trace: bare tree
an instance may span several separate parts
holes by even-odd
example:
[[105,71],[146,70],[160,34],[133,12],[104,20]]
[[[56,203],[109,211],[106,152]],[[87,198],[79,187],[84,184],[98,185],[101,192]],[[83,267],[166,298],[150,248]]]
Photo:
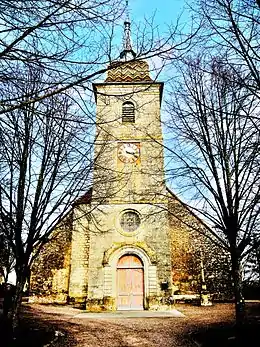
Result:
[[[260,43],[260,34],[259,30],[260,20],[260,10],[258,1],[250,0],[218,0],[214,1],[198,0],[193,7],[193,15],[198,17],[202,24],[200,32],[197,38],[199,43],[199,51],[204,52],[208,56],[209,62],[215,55],[221,58],[237,76],[236,81],[256,96],[259,97],[260,79],[260,55],[259,51]],[[241,70],[243,73],[243,77],[241,80]]]
[[[48,79],[48,84],[43,85],[37,93],[23,94],[14,96],[8,95],[0,88],[1,101],[0,114],[20,108],[28,104],[82,85],[87,89],[91,89],[91,84],[95,78],[102,76],[107,69],[115,67],[109,63],[115,58],[117,47],[115,38],[118,30],[122,30],[122,20],[126,5],[125,0],[78,0],[14,1],[1,1],[0,8],[0,79],[3,84],[7,82],[15,87],[17,83],[16,69],[25,70],[29,66],[44,68],[46,78],[55,75],[55,79]],[[159,53],[173,50],[174,45],[180,49],[188,42],[188,38],[177,38],[177,28],[165,38],[160,37],[152,18],[142,26],[138,26],[136,30],[136,40],[137,53],[134,59],[140,59],[155,56]]]
[[[1,119],[0,126],[0,150],[1,154],[0,167],[0,230],[7,240],[15,257],[16,289],[13,317],[14,328],[16,327],[24,285],[29,273],[32,261],[43,244],[47,242],[54,225],[67,213],[72,201],[88,189],[91,181],[92,159],[92,148],[93,144],[91,124],[85,125],[83,117],[65,94],[60,94],[29,104],[17,110],[6,113]],[[47,82],[44,72],[37,68],[29,68],[23,75],[19,70],[17,74],[16,90],[12,83],[5,88],[6,96],[25,95],[37,94]]]
[[93,0],[89,1],[83,0],[76,1],[72,0],[61,0],[29,1],[2,1],[0,5],[0,17],[1,21],[0,28],[0,76],[2,83],[7,82],[16,86],[16,72],[18,67],[22,72],[28,65],[32,66],[45,67],[45,74],[51,76],[56,75],[56,79],[49,79],[49,84],[43,85],[37,94],[16,95],[16,97],[1,95],[2,100],[0,113],[4,114],[7,110],[16,109],[23,105],[48,96],[56,94],[60,91],[89,80],[105,71],[103,64],[109,62],[110,53],[113,43],[113,33],[124,10],[125,3],[120,0]]
[[[237,323],[242,322],[244,313],[241,283],[241,263],[244,257],[249,253],[256,242],[260,243],[259,222],[259,203],[260,195],[259,160],[260,134],[255,122],[259,126],[259,99],[250,93],[247,88],[242,88],[237,82],[237,78],[243,78],[243,71],[240,77],[231,69],[219,60],[213,60],[210,66],[199,59],[190,61],[187,65],[181,63],[179,71],[182,78],[174,84],[168,106],[170,116],[167,124],[174,138],[167,149],[173,163],[168,172],[191,205],[211,227],[214,237],[222,247],[230,252],[231,260]],[[251,115],[255,115],[253,123]]]

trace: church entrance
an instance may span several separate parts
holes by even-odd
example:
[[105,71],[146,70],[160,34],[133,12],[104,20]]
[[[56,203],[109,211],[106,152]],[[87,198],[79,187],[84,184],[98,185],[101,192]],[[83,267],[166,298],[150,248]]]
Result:
[[121,257],[118,262],[117,267],[117,310],[143,310],[144,294],[144,273],[143,264],[139,257],[132,255],[128,254]]

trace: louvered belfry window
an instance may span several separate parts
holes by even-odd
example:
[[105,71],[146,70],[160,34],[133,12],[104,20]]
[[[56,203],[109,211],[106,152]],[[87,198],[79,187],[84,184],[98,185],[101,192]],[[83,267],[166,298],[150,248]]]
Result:
[[124,102],[122,108],[122,122],[125,123],[135,123],[135,111],[134,104],[130,102]]

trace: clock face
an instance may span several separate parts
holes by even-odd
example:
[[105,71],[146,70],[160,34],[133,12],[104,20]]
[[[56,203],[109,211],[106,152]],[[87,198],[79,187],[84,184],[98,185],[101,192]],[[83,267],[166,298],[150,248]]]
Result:
[[139,144],[133,143],[123,143],[119,145],[118,150],[118,157],[122,162],[127,163],[133,163],[137,161],[140,155],[140,151]]

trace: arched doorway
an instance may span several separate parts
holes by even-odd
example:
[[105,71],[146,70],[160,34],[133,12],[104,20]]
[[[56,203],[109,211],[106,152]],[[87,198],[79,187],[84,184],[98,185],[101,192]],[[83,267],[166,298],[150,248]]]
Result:
[[144,273],[143,264],[139,257],[132,254],[128,254],[121,257],[118,262],[117,267],[117,310],[143,310],[144,294]]

